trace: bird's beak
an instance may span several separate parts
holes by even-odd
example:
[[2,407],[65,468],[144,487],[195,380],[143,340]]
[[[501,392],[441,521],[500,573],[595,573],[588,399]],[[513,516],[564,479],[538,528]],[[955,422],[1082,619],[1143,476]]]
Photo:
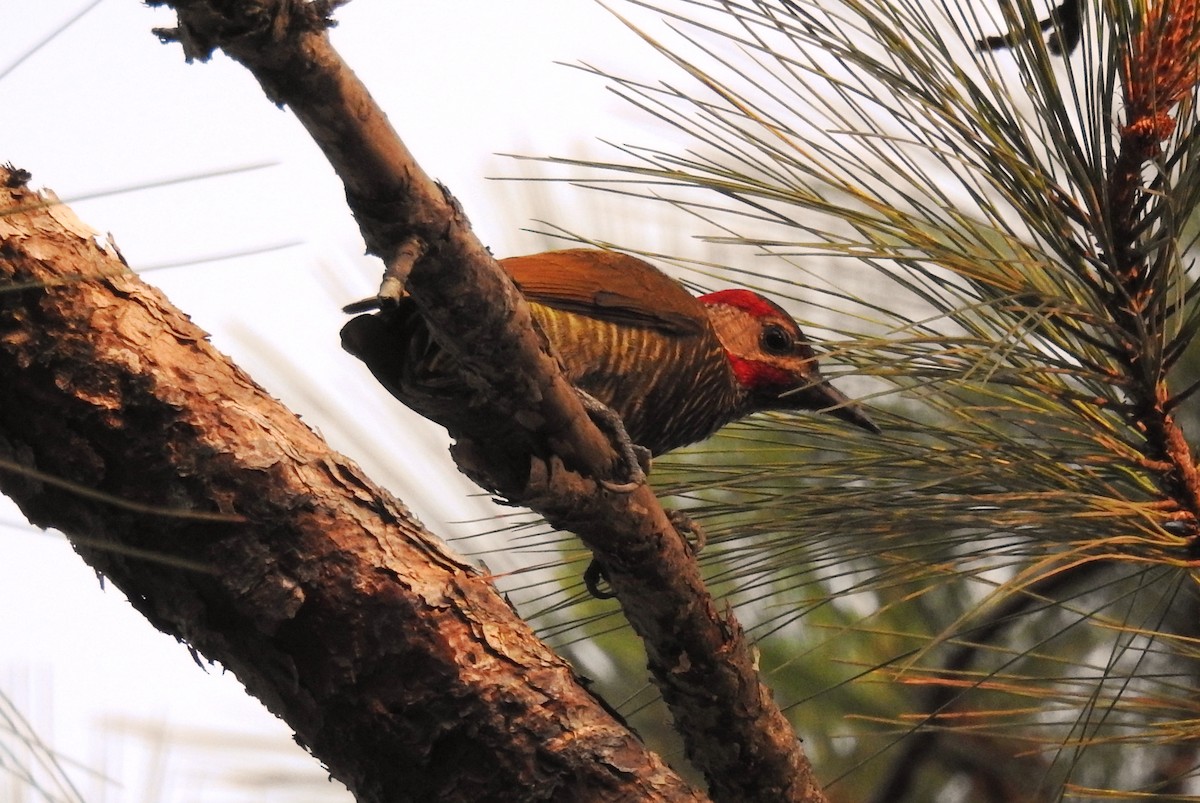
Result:
[[874,434],[881,434],[882,430],[877,426],[863,410],[861,406],[823,379],[819,378],[817,382],[790,394],[795,407],[823,412],[855,425]]

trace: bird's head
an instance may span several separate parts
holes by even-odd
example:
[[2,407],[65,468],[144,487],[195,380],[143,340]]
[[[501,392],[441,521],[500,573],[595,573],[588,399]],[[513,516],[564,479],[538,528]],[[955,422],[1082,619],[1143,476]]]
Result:
[[816,354],[794,319],[773,302],[758,294],[744,289],[731,289],[711,293],[700,297],[725,352],[736,380],[745,396],[748,412],[764,410],[810,410],[826,412],[875,434],[881,431],[858,405],[828,383],[820,374]]

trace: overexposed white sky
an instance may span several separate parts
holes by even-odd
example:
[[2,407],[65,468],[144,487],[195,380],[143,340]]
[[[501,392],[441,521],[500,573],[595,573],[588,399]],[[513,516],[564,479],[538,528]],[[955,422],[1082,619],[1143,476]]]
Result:
[[[292,115],[269,104],[249,74],[219,54],[208,64],[186,65],[177,46],[160,44],[149,29],[172,24],[171,14],[131,0],[104,0],[37,53],[17,62],[42,39],[89,4],[90,0],[0,0],[5,35],[0,40],[0,158],[32,172],[34,186],[53,188],[89,225],[112,234],[128,260],[212,335],[214,342],[334,443],[409,502],[423,501],[416,511],[437,533],[457,531],[446,522],[481,517],[491,509],[452,469],[438,428],[409,419],[338,346],[342,303],[372,292],[379,267],[361,256],[362,245],[333,173]],[[290,735],[228,676],[199,670],[185,648],[149,627],[115,590],[102,587],[60,536],[30,530],[11,504],[0,501],[0,690],[67,761],[78,790],[88,801],[348,800],[298,748],[276,753]],[[373,92],[423,166],[458,196],[484,242],[500,255],[538,249],[538,240],[520,231],[537,213],[517,203],[527,185],[499,185],[486,177],[527,174],[533,168],[494,154],[609,154],[596,140],[652,142],[651,124],[606,90],[602,81],[553,62],[586,62],[628,73],[649,72],[649,50],[615,18],[591,0],[470,0],[400,3],[357,0],[338,11],[334,42]],[[418,500],[405,494],[405,483],[436,470],[447,475],[441,498]],[[286,243],[294,245],[268,253],[165,269],[160,266]],[[0,774],[0,800],[40,800],[38,793]],[[5,732],[11,712],[0,706],[0,764],[20,740]],[[300,789],[267,782],[298,765],[310,779]],[[272,166],[158,187],[145,185],[252,165]],[[580,224],[561,205],[553,211],[558,222]],[[167,734],[168,753],[153,753],[159,734]],[[427,441],[420,450],[408,427]]]

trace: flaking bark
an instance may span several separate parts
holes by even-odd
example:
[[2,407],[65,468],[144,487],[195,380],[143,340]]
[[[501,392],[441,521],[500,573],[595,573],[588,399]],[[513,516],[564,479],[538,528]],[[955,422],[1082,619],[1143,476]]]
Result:
[[36,525],[62,529],[85,559],[123,592],[154,625],[227,668],[294,729],[296,736],[362,801],[701,800],[580,686],[568,665],[538,641],[484,577],[420,526],[402,504],[378,487],[207,343],[206,336],[158,292],[140,281],[67,210],[18,187],[0,193],[0,343],[0,487]]

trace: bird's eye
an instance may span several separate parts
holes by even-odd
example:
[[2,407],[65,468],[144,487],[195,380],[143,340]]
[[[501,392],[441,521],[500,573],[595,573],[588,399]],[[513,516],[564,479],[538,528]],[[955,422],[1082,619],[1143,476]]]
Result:
[[791,351],[794,344],[791,334],[779,324],[770,324],[765,327],[760,336],[760,345],[767,353],[775,355],[782,355]]

